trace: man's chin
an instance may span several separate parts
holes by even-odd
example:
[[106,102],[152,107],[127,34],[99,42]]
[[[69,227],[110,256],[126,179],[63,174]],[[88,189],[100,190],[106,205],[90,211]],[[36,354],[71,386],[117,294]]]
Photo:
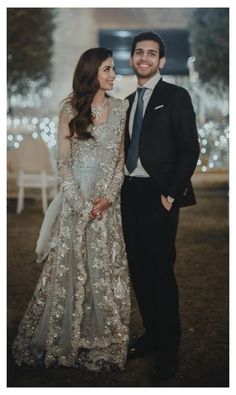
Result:
[[139,72],[141,71],[136,71],[136,73],[137,77],[142,78],[150,78],[154,76],[155,74],[156,73],[151,73],[148,71],[143,71]]

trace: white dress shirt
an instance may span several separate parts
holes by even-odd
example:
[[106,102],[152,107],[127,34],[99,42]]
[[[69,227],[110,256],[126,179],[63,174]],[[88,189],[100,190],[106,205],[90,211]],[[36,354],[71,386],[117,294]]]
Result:
[[[138,85],[138,88],[146,88],[146,90],[143,97],[143,118],[149,101],[154,89],[156,85],[159,81],[161,77],[160,73],[158,72],[158,73],[148,81],[142,86]],[[130,174],[125,165],[125,175],[137,177],[149,177],[149,174],[146,172],[141,163],[140,158],[138,158],[137,167],[133,170],[132,174],[131,172]],[[137,94],[137,90],[135,96],[132,106],[130,114],[129,125],[129,130],[130,138],[132,138],[132,133],[134,117],[137,104],[138,92]]]

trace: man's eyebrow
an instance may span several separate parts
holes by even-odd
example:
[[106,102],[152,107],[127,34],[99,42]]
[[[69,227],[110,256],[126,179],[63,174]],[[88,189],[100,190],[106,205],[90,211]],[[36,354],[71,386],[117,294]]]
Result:
[[[147,49],[148,52],[153,52],[158,53],[158,51],[154,49]],[[139,51],[140,50],[144,51],[146,49],[140,48],[136,48],[135,51]]]

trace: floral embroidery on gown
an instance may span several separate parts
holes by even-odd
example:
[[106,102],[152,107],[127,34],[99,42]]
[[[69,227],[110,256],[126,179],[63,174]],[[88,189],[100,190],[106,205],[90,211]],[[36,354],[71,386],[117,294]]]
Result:
[[[128,105],[126,100],[109,98],[109,116],[107,122],[90,128],[94,139],[87,140],[65,139],[69,134],[68,123],[75,115],[69,104],[64,104],[60,114],[58,133],[58,168],[60,188],[59,193],[51,203],[44,218],[37,244],[38,261],[45,263],[32,298],[18,329],[18,333],[13,345],[13,355],[18,366],[24,363],[33,366],[41,363],[47,367],[61,365],[71,367],[85,366],[92,371],[116,366],[122,370],[126,361],[128,338],[130,310],[129,279],[125,249],[122,231],[120,208],[120,190],[123,180],[124,155],[123,150],[123,141],[125,118]],[[89,218],[93,198],[105,196],[112,203],[101,220]]]

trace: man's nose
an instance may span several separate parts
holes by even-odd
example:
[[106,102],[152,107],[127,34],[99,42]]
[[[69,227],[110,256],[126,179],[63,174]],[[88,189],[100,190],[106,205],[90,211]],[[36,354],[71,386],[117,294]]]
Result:
[[143,52],[141,55],[141,60],[147,60],[148,58],[148,57],[147,53]]

